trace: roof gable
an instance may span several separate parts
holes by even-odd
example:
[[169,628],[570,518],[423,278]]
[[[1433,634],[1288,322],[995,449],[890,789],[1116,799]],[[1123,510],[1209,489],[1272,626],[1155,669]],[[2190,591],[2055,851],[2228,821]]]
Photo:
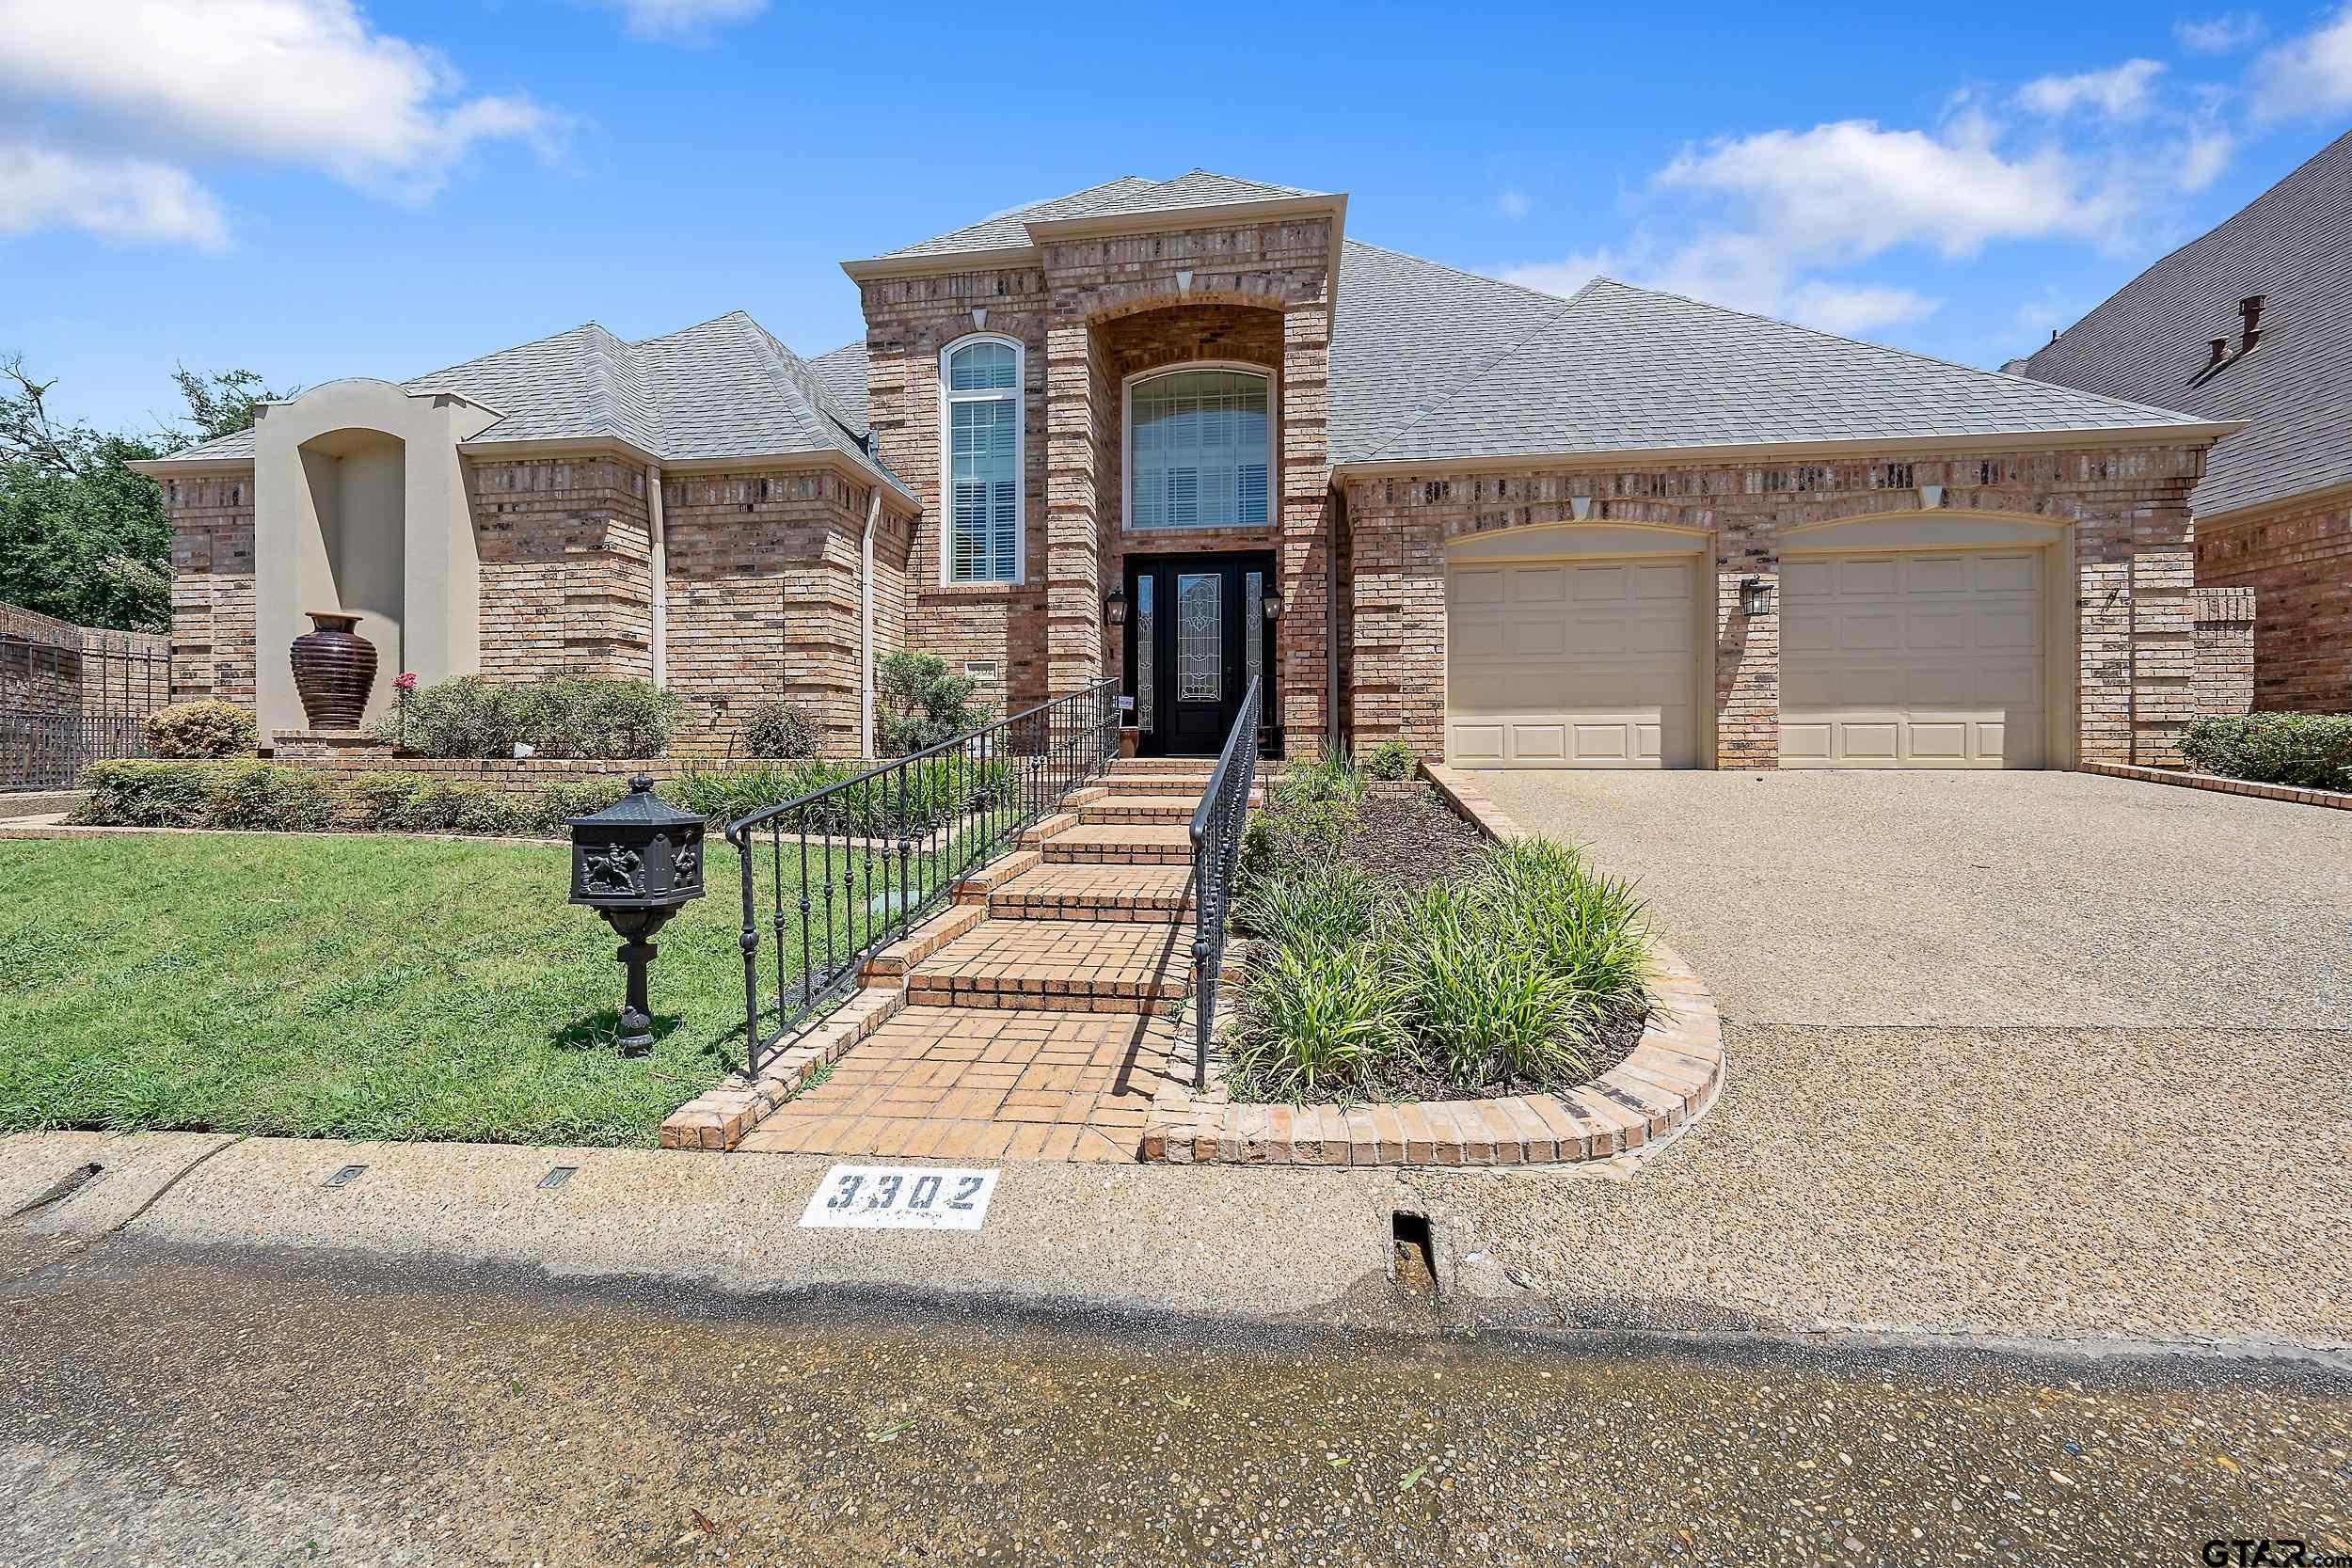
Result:
[[[2191,504],[2203,516],[2352,482],[2352,133],[2346,133],[2222,224],[2158,261],[2026,362],[2026,373],[2045,381],[2116,396],[2161,401],[2215,419],[2247,420],[2249,427],[2217,445]],[[2240,355],[2239,301],[2253,294],[2266,295],[2256,348]],[[2230,358],[2211,369],[2209,340],[2231,340]]]
[[943,234],[881,254],[875,261],[888,261],[1027,246],[1032,242],[1027,224],[1083,218],[1110,218],[1128,214],[1323,196],[1330,194],[1246,180],[1197,168],[1173,180],[1159,182],[1132,175],[1044,201],[1023,205]]

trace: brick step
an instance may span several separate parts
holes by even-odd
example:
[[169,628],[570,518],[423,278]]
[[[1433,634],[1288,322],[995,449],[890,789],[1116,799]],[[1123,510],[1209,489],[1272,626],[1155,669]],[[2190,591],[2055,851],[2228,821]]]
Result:
[[1199,802],[1198,795],[1115,794],[1079,807],[1080,823],[1093,825],[1116,823],[1189,823]]
[[1072,826],[1039,844],[1048,864],[1079,863],[1125,864],[1182,863],[1188,864],[1192,856],[1187,823],[1145,823],[1141,824],[1102,824]]
[[996,886],[986,897],[990,918],[1163,922],[1189,920],[1192,911],[1189,863],[1095,864],[1076,863],[1039,864]]
[[1189,993],[1190,949],[1186,927],[1152,923],[989,919],[928,958],[909,972],[904,982],[909,1005],[1122,1013],[1174,1012]]
[[1214,768],[1216,759],[1204,757],[1133,757],[1118,759],[1110,764],[1108,771],[1113,776],[1155,773],[1197,771],[1205,774]]

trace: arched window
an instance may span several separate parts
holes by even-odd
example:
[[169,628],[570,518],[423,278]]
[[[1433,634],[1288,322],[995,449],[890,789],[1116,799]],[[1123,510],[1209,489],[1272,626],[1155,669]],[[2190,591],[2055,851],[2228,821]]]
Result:
[[1269,376],[1262,371],[1231,366],[1190,366],[1136,377],[1128,386],[1127,523],[1131,530],[1253,527],[1268,522],[1272,393]]
[[941,574],[946,582],[1019,582],[1023,575],[1023,350],[1016,341],[995,336],[962,340],[943,351],[941,379],[944,402],[942,467],[947,515]]

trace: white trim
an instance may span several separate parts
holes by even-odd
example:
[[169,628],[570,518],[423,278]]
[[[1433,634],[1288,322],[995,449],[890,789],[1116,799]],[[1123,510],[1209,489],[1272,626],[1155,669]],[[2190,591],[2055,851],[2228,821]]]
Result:
[[[1026,508],[1025,433],[1028,394],[1025,347],[1020,340],[1003,333],[975,332],[961,336],[940,348],[937,363],[940,511],[938,579],[941,587],[1017,586],[1025,583]],[[977,342],[992,342],[1009,347],[1015,356],[1015,379],[1009,395],[1015,405],[1013,466],[1015,478],[1014,574],[1011,578],[960,579],[953,577],[955,510],[953,501],[951,405],[956,402],[1001,401],[1009,394],[1003,388],[953,394],[949,388],[949,358],[957,352]]]
[[668,617],[666,529],[660,467],[648,464],[644,471],[648,500],[650,603],[650,660],[653,683],[657,689],[668,689],[667,654],[667,623]]
[[[1279,415],[1279,376],[1278,371],[1263,364],[1230,359],[1197,359],[1171,363],[1131,373],[1121,381],[1120,446],[1122,485],[1120,523],[1122,535],[1143,538],[1184,535],[1207,531],[1233,531],[1260,528],[1278,531],[1281,525],[1282,470],[1282,440]],[[1267,517],[1263,524],[1200,524],[1188,527],[1136,528],[1132,521],[1135,477],[1133,400],[1135,388],[1145,380],[1196,371],[1225,371],[1251,374],[1267,383]]]

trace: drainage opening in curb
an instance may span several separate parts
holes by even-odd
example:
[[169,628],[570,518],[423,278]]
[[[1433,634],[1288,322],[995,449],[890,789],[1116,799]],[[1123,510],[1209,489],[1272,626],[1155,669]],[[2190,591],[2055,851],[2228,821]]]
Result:
[[1426,1214],[1396,1211],[1391,1215],[1391,1274],[1398,1287],[1407,1294],[1435,1296],[1438,1292],[1435,1254],[1431,1223]]
[[102,1173],[103,1166],[94,1162],[85,1164],[72,1170],[44,1191],[10,1212],[7,1218],[12,1220],[21,1218],[63,1200]]

